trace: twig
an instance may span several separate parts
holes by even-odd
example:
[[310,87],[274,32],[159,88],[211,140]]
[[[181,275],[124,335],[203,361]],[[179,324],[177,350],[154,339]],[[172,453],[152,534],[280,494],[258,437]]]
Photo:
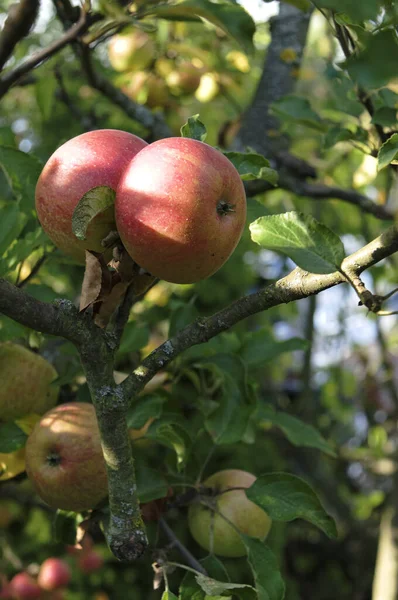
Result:
[[81,33],[86,30],[91,23],[88,19],[85,11],[81,10],[80,17],[78,21],[60,38],[51,44],[46,48],[38,52],[10,71],[5,74],[0,80],[0,98],[2,98],[13,84],[30,71],[48,59],[70,43],[78,38]]
[[19,4],[12,4],[9,9],[0,37],[0,71],[11,55],[15,47],[20,40],[27,36],[36,19],[40,3],[39,0],[20,0]]
[[87,46],[81,44],[79,53],[83,68],[90,86],[97,90],[109,99],[113,103],[121,108],[128,117],[139,122],[150,131],[154,139],[170,137],[172,133],[162,116],[149,110],[144,106],[134,102],[125,94],[115,87],[104,77],[95,71],[92,62],[90,50]]
[[173,530],[169,526],[167,522],[161,517],[158,522],[161,528],[171,542],[173,546],[177,548],[181,554],[192,568],[206,576],[207,574],[206,570],[203,567],[180,541],[176,536]]

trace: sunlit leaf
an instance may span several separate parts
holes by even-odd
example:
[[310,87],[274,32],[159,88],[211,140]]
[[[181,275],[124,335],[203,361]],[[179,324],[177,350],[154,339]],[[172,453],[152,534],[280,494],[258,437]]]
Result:
[[281,214],[262,217],[251,223],[250,228],[253,241],[265,248],[283,253],[290,257],[297,265],[308,272],[324,274],[336,271],[340,266],[345,256],[344,247],[339,237],[327,227],[319,222],[311,216],[296,212],[290,212]]

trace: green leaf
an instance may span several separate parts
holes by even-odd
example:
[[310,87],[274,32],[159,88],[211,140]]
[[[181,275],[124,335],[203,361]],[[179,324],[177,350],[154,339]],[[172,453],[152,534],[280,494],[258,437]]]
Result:
[[207,136],[206,126],[201,122],[199,118],[199,113],[188,118],[188,121],[180,128],[181,136],[184,137],[189,138],[204,142]]
[[74,545],[76,543],[77,531],[78,527],[83,520],[83,518],[80,514],[70,511],[59,510],[56,513],[53,522],[53,536],[55,541],[70,545]]
[[292,338],[287,340],[279,341],[274,340],[272,335],[268,329],[263,329],[256,331],[246,333],[242,341],[241,358],[249,367],[258,367],[284,353],[300,350],[305,350],[309,344],[307,340],[299,338]]
[[149,467],[141,461],[137,459],[136,464],[136,470],[137,492],[140,502],[143,503],[149,502],[166,496],[168,491],[168,483],[161,473]]
[[135,321],[129,321],[126,326],[123,333],[120,346],[118,352],[122,354],[133,352],[136,352],[142,348],[147,344],[149,340],[150,332],[149,328],[145,325],[140,325]]
[[308,99],[300,96],[292,95],[287,95],[271,105],[271,111],[281,119],[303,125],[321,131],[327,131],[327,126],[316,112],[312,109]]
[[179,600],[205,600],[205,594],[197,582],[193,573],[187,572],[184,577],[180,585],[179,592]]
[[200,560],[201,565],[203,566],[209,576],[215,579],[220,580],[226,581],[230,582],[230,578],[228,572],[223,564],[219,558],[214,555],[209,554],[204,558]]
[[[300,10],[304,12],[308,11],[311,7],[311,3],[310,0],[281,0],[283,1],[294,6]],[[271,0],[264,0],[267,2],[273,1]]]
[[270,404],[261,407],[259,414],[259,418],[268,421],[281,429],[289,441],[294,445],[300,447],[309,447],[316,448],[335,458],[336,455],[329,444],[317,430],[312,426],[291,415],[281,412],[277,412]]
[[356,22],[361,22],[370,19],[374,19],[377,15],[380,9],[380,0],[374,0],[319,0],[316,4],[318,8],[326,8],[337,12],[346,13]]
[[300,267],[309,272],[323,274],[331,273],[339,269],[345,256],[344,247],[339,237],[328,228],[309,215],[296,212],[290,212],[258,218],[250,226],[253,241],[257,243],[264,248],[286,254]]
[[42,169],[42,163],[35,157],[11,147],[4,146],[0,146],[0,167],[3,171],[15,196],[19,201],[22,212],[30,213],[34,209],[35,201],[35,191],[36,183]]
[[162,599],[160,600],[178,600],[177,596],[174,595],[171,591],[167,590],[165,591],[164,591],[162,595]]
[[252,52],[253,48],[253,38],[256,28],[255,24],[252,18],[239,4],[227,2],[222,0],[217,3],[207,0],[185,0],[173,5],[164,5],[149,7],[146,13],[148,15],[154,15],[160,18],[185,20],[200,17],[210,22],[221,29],[237,41],[243,48],[247,52]]
[[15,202],[11,202],[1,209],[0,247],[0,257],[8,249],[11,244],[20,234],[27,220],[27,216],[23,213],[21,213],[18,204]]
[[392,30],[385,30],[369,37],[369,40],[364,50],[353,55],[341,64],[342,67],[347,69],[350,76],[357,84],[366,89],[370,89],[379,88],[386,85],[392,80],[398,77],[398,44],[395,36]]
[[146,435],[147,438],[155,440],[165,446],[174,450],[177,460],[177,467],[179,470],[183,467],[187,457],[187,450],[190,444],[190,439],[187,430],[187,425],[183,418],[178,415],[165,414],[159,419],[158,419],[151,424]]
[[383,106],[375,111],[372,118],[371,122],[374,124],[378,124],[384,127],[393,127],[397,122],[397,108],[391,108],[387,106]]
[[38,80],[35,85],[35,90],[36,100],[43,119],[45,121],[49,119],[51,115],[54,104],[55,97],[55,93],[57,86],[57,82],[54,76],[47,72],[47,73]]
[[[337,126],[333,126],[325,133],[323,141],[323,148],[328,149],[340,142],[350,141],[358,139],[357,134],[352,131],[348,129]],[[367,135],[365,131],[366,138],[359,141],[366,141]]]
[[25,337],[27,330],[26,328],[15,321],[3,315],[0,315],[0,342],[10,340],[14,340],[19,337]]
[[202,574],[199,574],[195,576],[197,582],[205,593],[210,596],[231,596],[231,594],[242,600],[256,600],[257,596],[256,591],[252,586],[243,584],[221,582],[213,579]]
[[276,558],[268,546],[263,542],[257,539],[241,534],[242,541],[244,542],[247,552],[247,559],[250,565],[252,571],[259,600],[283,600],[285,593],[285,586],[279,570]]
[[174,303],[170,318],[168,336],[173,337],[178,333],[186,326],[194,321],[194,319],[198,316],[198,312],[196,308],[193,304],[184,302],[179,302],[175,304]]
[[0,424],[0,453],[10,453],[15,451],[25,446],[26,442],[28,436],[24,432],[16,423],[12,422],[8,422],[6,423]]
[[263,475],[257,478],[251,487],[246,490],[247,497],[256,504],[265,510],[272,520],[279,521],[290,521],[299,518],[306,520],[319,528],[331,538],[337,538],[337,530],[334,520],[326,513],[317,496],[310,486],[300,478],[290,474],[280,472]]
[[145,425],[149,418],[159,418],[162,413],[164,403],[166,399],[160,396],[146,396],[133,405],[128,411],[126,416],[128,428],[132,428],[139,429]]
[[80,240],[85,240],[87,229],[91,221],[99,214],[104,212],[113,206],[116,194],[114,190],[107,186],[98,186],[91,189],[81,198],[74,211],[72,217],[72,230],[75,236]]
[[4,275],[11,270],[20,262],[28,258],[32,253],[34,251],[50,244],[49,239],[41,227],[37,227],[37,229],[28,233],[22,238],[16,241],[7,251],[6,255],[0,262],[0,276]]
[[222,153],[232,162],[239,173],[241,179],[245,181],[257,179],[263,179],[275,186],[277,185],[278,179],[278,172],[269,167],[270,163],[265,157],[255,152],[248,152],[244,153],[238,152],[230,152],[226,151]]
[[378,169],[379,171],[389,165],[390,163],[398,161],[398,133],[395,133],[382,145],[379,151],[378,156]]

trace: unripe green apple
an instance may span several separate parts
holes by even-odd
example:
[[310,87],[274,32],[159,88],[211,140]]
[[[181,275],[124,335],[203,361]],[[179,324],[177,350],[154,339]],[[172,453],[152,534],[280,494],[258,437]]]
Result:
[[76,512],[93,508],[107,496],[107,478],[106,467],[102,452],[99,429],[93,404],[80,402],[71,402],[58,406],[45,414],[35,427],[26,444],[26,471],[38,495],[52,507]]
[[168,74],[166,81],[172,92],[176,95],[193,94],[199,86],[202,74],[204,69],[200,69],[188,61],[187,61],[180,64],[177,69]]
[[[223,516],[227,519],[243,534],[264,540],[268,534],[272,522],[269,516],[259,507],[247,498],[243,489],[230,489],[234,488],[249,488],[257,478],[246,471],[230,469],[217,472],[208,478],[203,484],[205,488],[211,488],[215,494],[208,497],[214,504],[215,510],[211,508],[211,502],[207,504],[196,502],[190,506],[188,517],[189,530],[198,544],[209,552],[212,548],[215,554],[227,557],[238,557],[246,555],[246,549],[239,535]],[[213,534],[213,547],[210,541]]]
[[122,174],[131,160],[147,143],[139,137],[124,131],[106,129],[91,131],[72,138],[56,150],[47,162],[38,180],[36,188],[36,209],[40,223],[47,234],[57,247],[80,263],[85,263],[85,249],[102,252],[101,240],[105,238],[110,231],[115,229],[114,212],[113,206],[95,216],[87,228],[86,240],[79,240],[72,231],[72,215],[81,198],[92,188],[100,186],[108,186],[115,190]]
[[143,31],[137,29],[132,32],[116,35],[111,38],[108,50],[109,59],[112,66],[115,70],[120,72],[132,70],[142,70],[149,66],[155,56],[156,48],[155,44],[151,37]]
[[192,283],[208,277],[214,273],[226,262],[238,243],[245,225],[246,213],[246,201],[244,187],[237,171],[230,161],[217,150],[202,142],[186,138],[166,138],[153,143],[139,152],[126,169],[118,187],[115,202],[115,209],[117,228],[125,248],[134,261],[153,275],[170,282],[179,283]]
[[128,96],[135,101],[146,105],[150,108],[162,107],[166,105],[169,98],[169,94],[167,86],[164,80],[160,77],[154,74],[143,71],[139,71],[132,74],[129,82],[123,89],[127,96]]
[[31,413],[42,414],[56,404],[59,388],[50,384],[57,378],[57,373],[51,364],[41,356],[27,349],[20,345],[9,342],[0,343],[0,421],[15,420]]

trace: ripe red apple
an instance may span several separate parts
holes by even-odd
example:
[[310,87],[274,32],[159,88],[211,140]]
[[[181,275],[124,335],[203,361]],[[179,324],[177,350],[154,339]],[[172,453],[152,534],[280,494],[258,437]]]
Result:
[[215,503],[217,512],[208,505],[200,502],[193,503],[190,507],[188,517],[189,528],[193,537],[200,546],[207,550],[211,551],[211,536],[213,530],[213,550],[215,554],[227,557],[240,557],[246,554],[245,547],[238,534],[234,529],[221,515],[225,516],[241,533],[264,540],[268,533],[272,522],[269,516],[259,507],[246,497],[244,490],[229,488],[249,488],[257,478],[246,471],[230,469],[217,472],[208,478],[203,485],[214,490],[214,494],[211,498]]
[[72,233],[72,215],[82,196],[93,187],[108,186],[116,190],[120,177],[131,160],[147,143],[139,137],[123,131],[107,129],[88,132],[73,138],[58,148],[48,160],[38,180],[36,188],[36,209],[40,223],[47,234],[57,247],[80,263],[85,262],[85,249],[91,249],[99,252],[103,251],[100,242],[111,230],[115,229],[114,212],[112,207],[97,215],[89,225],[85,241],[80,240]]
[[57,558],[48,558],[41,565],[37,581],[40,587],[45,590],[50,591],[66,586],[69,584],[71,577],[71,573],[69,565],[64,560]]
[[66,510],[81,511],[93,508],[107,495],[107,474],[101,447],[99,430],[94,408],[90,403],[71,402],[58,406],[45,414],[35,427],[26,444],[26,471],[38,495],[50,506]]
[[41,356],[20,345],[9,342],[0,343],[0,421],[6,421],[20,418],[31,413],[42,414],[55,404],[58,396],[59,388],[50,384],[57,378],[57,373],[51,364]]
[[111,38],[108,49],[109,60],[112,66],[115,70],[120,72],[132,70],[139,70],[144,69],[149,66],[155,56],[156,48],[155,43],[148,34],[141,30],[136,29],[132,32],[116,35]]
[[93,572],[102,568],[104,562],[102,556],[94,550],[89,550],[89,551],[81,554],[78,559],[78,565],[81,571],[87,574]]
[[239,175],[232,163],[217,150],[202,142],[186,138],[166,138],[153,143],[137,154],[126,169],[117,189],[115,208],[117,228],[128,253],[139,265],[155,276],[173,283],[192,283],[208,277],[214,273],[226,262],[238,243],[245,225],[246,203],[244,188]]
[[31,600],[35,599],[40,598],[42,591],[38,584],[36,582],[28,573],[24,572],[20,572],[12,578],[9,585],[9,589],[11,592],[11,597],[20,600]]

